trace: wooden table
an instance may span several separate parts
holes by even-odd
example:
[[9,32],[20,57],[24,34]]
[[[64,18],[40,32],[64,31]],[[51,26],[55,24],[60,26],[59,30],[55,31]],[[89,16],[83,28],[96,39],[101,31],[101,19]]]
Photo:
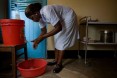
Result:
[[[24,52],[23,53],[26,61],[27,58],[28,60],[27,53],[27,47],[26,43],[24,44],[12,46],[6,46],[2,44],[0,44],[0,52],[11,52],[12,62],[12,70],[11,75],[12,73],[12,78],[17,78],[17,68],[16,66],[17,62],[16,64],[17,58],[16,54],[17,50],[19,50],[23,48],[24,48]],[[22,55],[22,54],[21,53],[21,55]]]

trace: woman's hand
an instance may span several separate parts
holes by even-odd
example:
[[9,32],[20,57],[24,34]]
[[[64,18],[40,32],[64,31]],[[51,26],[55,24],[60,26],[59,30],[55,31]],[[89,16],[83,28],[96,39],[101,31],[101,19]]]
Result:
[[46,27],[42,28],[41,27],[41,32],[40,36],[36,39],[30,42],[35,42],[33,44],[33,48],[35,48],[36,49],[39,43],[47,37],[44,37],[44,36],[46,33],[47,32]]
[[38,45],[44,38],[43,36],[39,36],[38,38],[30,42],[35,42],[33,44],[33,48],[35,48],[36,49]]

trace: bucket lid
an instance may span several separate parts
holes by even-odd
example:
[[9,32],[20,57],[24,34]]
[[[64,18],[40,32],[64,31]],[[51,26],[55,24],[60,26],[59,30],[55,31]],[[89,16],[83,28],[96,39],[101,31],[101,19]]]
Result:
[[0,24],[3,25],[17,25],[15,24],[20,25],[24,25],[24,20],[14,19],[0,19]]

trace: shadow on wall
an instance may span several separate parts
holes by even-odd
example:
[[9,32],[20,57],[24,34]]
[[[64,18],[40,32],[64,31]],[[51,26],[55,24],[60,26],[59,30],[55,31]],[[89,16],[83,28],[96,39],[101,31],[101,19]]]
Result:
[[66,50],[79,50],[80,49],[79,46],[79,40],[77,40],[74,45],[74,46],[71,47]]

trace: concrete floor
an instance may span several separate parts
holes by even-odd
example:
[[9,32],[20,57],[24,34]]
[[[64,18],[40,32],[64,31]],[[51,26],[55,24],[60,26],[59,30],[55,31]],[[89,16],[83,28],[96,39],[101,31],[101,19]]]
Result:
[[[64,67],[62,71],[60,73],[56,74],[52,72],[52,71],[54,67],[55,66],[47,66],[47,68],[45,74],[44,74],[40,76],[34,78],[117,78],[117,58],[110,57],[108,58],[88,58],[87,63],[88,64],[84,64],[84,59],[64,59],[63,62]],[[24,78],[20,76],[20,72],[18,75],[18,78]],[[47,61],[50,61],[54,59],[52,59],[47,59]]]

